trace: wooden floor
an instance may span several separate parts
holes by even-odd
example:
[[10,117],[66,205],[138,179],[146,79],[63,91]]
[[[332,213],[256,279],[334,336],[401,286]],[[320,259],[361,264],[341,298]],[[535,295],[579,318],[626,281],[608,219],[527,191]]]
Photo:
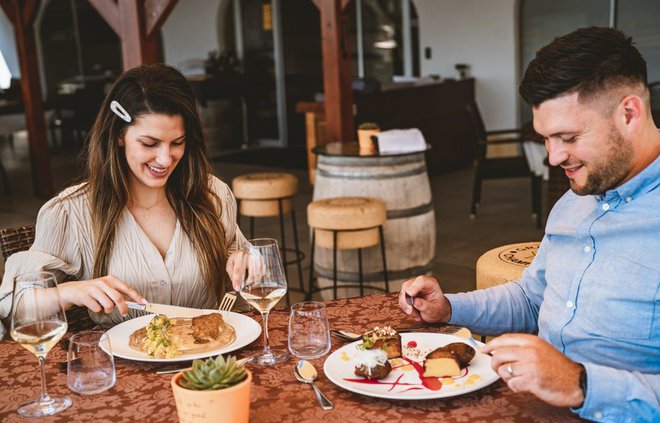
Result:
[[[484,182],[481,205],[476,220],[469,219],[469,207],[473,174],[471,168],[431,177],[436,217],[437,247],[433,274],[441,280],[443,288],[449,293],[475,289],[475,264],[481,253],[501,245],[542,239],[543,231],[535,228],[531,214],[530,187],[528,179],[513,179]],[[0,142],[0,157],[9,174],[14,194],[10,199],[0,193],[0,227],[10,227],[34,223],[39,209],[44,202],[32,196],[26,133],[19,132],[14,135],[14,149],[10,147],[5,137]],[[58,191],[68,185],[77,175],[75,164],[75,152],[70,148],[53,145],[51,162],[54,185]],[[308,251],[309,241],[305,210],[312,197],[312,188],[309,184],[304,169],[280,169],[297,175],[301,183],[300,193],[295,199],[300,239],[303,251]],[[217,176],[229,183],[234,176],[254,171],[271,171],[278,168],[227,162],[220,158],[213,163]],[[276,219],[259,219],[256,226],[258,235],[280,237]],[[306,281],[309,267],[307,258],[303,264],[303,274]],[[290,285],[298,284],[296,272],[290,278]],[[0,274],[5,269],[0,257]],[[0,134],[5,130],[0,121]]]

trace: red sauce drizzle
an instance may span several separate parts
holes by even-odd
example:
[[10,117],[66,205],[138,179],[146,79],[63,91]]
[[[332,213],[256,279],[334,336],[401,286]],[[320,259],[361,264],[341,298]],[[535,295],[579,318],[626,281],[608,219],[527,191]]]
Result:
[[[424,370],[422,365],[406,357],[400,357],[408,363],[393,367],[392,370],[411,365],[418,374],[422,387],[432,391],[438,391],[442,389],[442,385],[441,378],[433,377],[423,377]],[[403,373],[393,382],[386,382],[374,379],[366,379],[344,378],[342,379],[349,382],[371,385],[391,385],[387,392],[391,392],[396,386],[411,386],[400,393],[416,390],[421,390],[422,388],[417,384],[402,382],[399,381],[403,377]],[[469,372],[468,368],[465,368],[461,375],[453,377],[451,378],[458,379],[467,376]]]

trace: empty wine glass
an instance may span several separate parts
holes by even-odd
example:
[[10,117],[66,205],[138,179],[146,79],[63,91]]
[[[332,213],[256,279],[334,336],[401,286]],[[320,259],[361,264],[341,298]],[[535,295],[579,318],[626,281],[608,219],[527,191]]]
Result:
[[22,404],[17,411],[21,416],[34,417],[52,415],[69,408],[73,402],[67,397],[52,397],[47,394],[44,367],[46,356],[52,347],[60,340],[67,330],[67,322],[54,275],[49,272],[37,272],[15,276],[14,285],[10,330],[11,337],[29,351],[37,355],[41,376],[41,394],[39,399]]
[[271,365],[288,360],[290,354],[285,350],[272,350],[269,345],[268,322],[269,312],[286,293],[287,289],[287,283],[283,268],[277,241],[273,239],[262,238],[248,241],[247,245],[242,249],[241,261],[242,265],[240,295],[253,307],[261,313],[263,322],[264,349],[250,360],[253,364],[264,365]]

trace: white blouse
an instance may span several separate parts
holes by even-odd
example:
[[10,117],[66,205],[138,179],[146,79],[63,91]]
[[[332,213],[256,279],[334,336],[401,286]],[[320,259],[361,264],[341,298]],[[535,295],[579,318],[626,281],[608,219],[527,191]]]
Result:
[[[139,292],[150,302],[198,308],[217,308],[217,298],[202,278],[202,274],[193,245],[177,220],[175,231],[165,259],[134,219],[129,210],[125,209],[118,222],[113,249],[108,262],[108,273],[121,279]],[[0,290],[0,318],[5,318],[10,312],[14,276],[18,274],[42,270],[53,271],[61,282],[67,274],[79,280],[92,280],[94,252],[94,237],[88,197],[78,185],[66,189],[42,207],[37,218],[35,241],[29,251],[15,253],[8,258]],[[228,254],[234,252],[244,244],[245,239],[236,223],[236,201],[228,186],[213,175],[210,179],[212,189],[221,200],[221,212],[220,223],[224,228]],[[144,313],[131,309],[126,319],[116,310],[109,314],[89,312],[92,319],[101,326],[111,326]]]

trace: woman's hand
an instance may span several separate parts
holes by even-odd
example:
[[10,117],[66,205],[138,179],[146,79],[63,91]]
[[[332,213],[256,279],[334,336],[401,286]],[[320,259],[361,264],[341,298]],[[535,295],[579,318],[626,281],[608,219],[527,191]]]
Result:
[[127,284],[114,276],[109,275],[104,277],[92,280],[67,282],[59,285],[60,296],[63,303],[64,308],[68,309],[74,305],[87,307],[92,311],[98,313],[102,311],[109,315],[116,307],[123,317],[129,314],[124,295],[128,296],[132,300],[141,304],[146,304],[146,301],[142,295],[133,289]]
[[226,270],[232,282],[233,288],[239,292],[242,284],[247,285],[260,280],[264,277],[266,270],[266,263],[264,259],[258,252],[254,251],[248,253],[244,251],[238,251],[230,255],[227,261]]
[[243,252],[239,250],[231,254],[227,260],[226,269],[232,283],[233,288],[236,290],[240,290],[241,278],[241,272],[243,271],[244,267],[242,263],[243,261]]

